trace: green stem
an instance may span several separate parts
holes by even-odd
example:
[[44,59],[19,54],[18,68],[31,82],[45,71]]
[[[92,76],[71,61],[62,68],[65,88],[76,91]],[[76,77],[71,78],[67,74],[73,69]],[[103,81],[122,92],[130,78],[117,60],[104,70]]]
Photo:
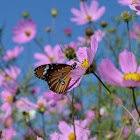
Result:
[[127,24],[128,37],[129,43],[129,51],[131,52],[130,38],[129,27],[129,22],[126,22]]
[[137,106],[136,101],[135,93],[134,92],[134,88],[132,88],[132,92],[134,104],[137,112],[139,116],[140,119],[140,113]]
[[109,89],[101,80],[96,74],[94,71],[93,73],[100,82],[111,95],[125,110],[126,112],[127,110],[127,112],[132,118],[135,122],[140,129],[140,126],[136,119],[134,117],[126,107],[120,102],[117,98]]
[[76,140],[76,133],[74,121],[74,115],[75,113],[73,101],[74,97],[74,90],[73,88],[72,97],[72,123],[74,131],[75,139]]

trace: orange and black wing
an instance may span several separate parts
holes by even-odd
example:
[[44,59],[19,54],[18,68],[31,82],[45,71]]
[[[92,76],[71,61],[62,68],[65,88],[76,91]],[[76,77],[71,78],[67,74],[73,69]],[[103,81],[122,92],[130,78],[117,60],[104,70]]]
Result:
[[71,79],[70,77],[71,75],[70,70],[72,70],[72,67],[70,65],[64,64],[45,64],[47,65],[42,65],[38,67],[34,70],[36,76],[41,79],[47,82],[49,86],[50,90],[53,90],[51,91],[61,94],[59,93],[64,93],[67,89]]

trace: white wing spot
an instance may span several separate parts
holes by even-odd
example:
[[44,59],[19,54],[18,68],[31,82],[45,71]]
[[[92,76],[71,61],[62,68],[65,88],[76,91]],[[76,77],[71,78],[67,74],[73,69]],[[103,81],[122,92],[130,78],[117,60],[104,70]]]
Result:
[[48,64],[44,70],[43,75],[45,75],[46,74],[48,69],[49,69],[49,65]]

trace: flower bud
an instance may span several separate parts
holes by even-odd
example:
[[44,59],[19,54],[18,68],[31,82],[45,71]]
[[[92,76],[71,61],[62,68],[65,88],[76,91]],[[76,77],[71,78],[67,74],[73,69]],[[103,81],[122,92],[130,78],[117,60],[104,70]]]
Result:
[[104,28],[107,27],[108,23],[105,21],[101,21],[100,26]]
[[39,107],[39,112],[43,114],[46,110],[46,108],[45,107],[41,107],[40,109]]
[[128,11],[124,11],[126,12],[122,12],[121,15],[122,19],[126,22],[129,22],[131,20],[131,16]]
[[72,28],[70,26],[69,28],[65,28],[64,31],[64,33],[68,36],[70,36],[72,32]]
[[51,32],[51,28],[50,27],[46,27],[45,31],[47,32]]
[[24,18],[28,18],[30,16],[28,12],[26,11],[25,10],[22,14],[23,19]]
[[76,57],[75,52],[75,50],[69,46],[65,51],[64,53],[67,58],[72,59],[75,57]]
[[56,8],[53,8],[51,12],[51,14],[54,18],[55,17],[58,15],[57,10]]
[[91,37],[89,36],[93,35],[93,28],[89,27],[85,29],[87,30],[85,32],[86,36]]

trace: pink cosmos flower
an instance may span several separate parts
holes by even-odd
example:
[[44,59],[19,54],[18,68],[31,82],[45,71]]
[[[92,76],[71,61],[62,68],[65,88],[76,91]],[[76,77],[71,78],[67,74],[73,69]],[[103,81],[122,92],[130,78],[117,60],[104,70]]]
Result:
[[19,20],[18,23],[18,27],[14,27],[13,29],[13,33],[16,35],[12,38],[13,40],[13,41],[19,44],[30,42],[35,36],[36,34],[36,23],[34,22],[30,19],[29,18],[26,22],[22,20]]
[[140,1],[139,3],[131,4],[129,5],[130,9],[135,10],[133,11],[137,11],[136,14],[139,15],[140,15]]
[[16,134],[16,133],[15,129],[11,126],[12,127],[7,128],[9,129],[5,128],[2,132],[2,138],[0,138],[0,140],[12,140],[13,138]]
[[88,127],[89,126],[91,122],[95,119],[95,112],[91,110],[88,110],[86,113],[86,117]]
[[[62,134],[60,134],[60,139],[63,140],[70,140],[75,139],[75,135],[74,133],[73,126],[71,125],[69,126],[66,122],[62,121],[61,121],[58,126],[59,129]],[[90,132],[89,130],[84,129],[82,129],[86,127],[86,120],[82,121],[80,121],[76,120],[75,122],[76,136],[77,140],[80,140],[84,138],[82,137],[89,136]],[[89,139],[85,139],[83,140],[87,140]],[[77,126],[79,125],[82,127]]]
[[127,6],[133,3],[138,3],[140,1],[138,0],[118,0],[118,4],[119,3],[122,5]]
[[64,33],[68,36],[70,36],[72,32],[72,27],[69,27],[64,29]]
[[0,73],[0,85],[4,84],[6,81],[6,83],[10,83],[14,81],[16,81],[16,80],[19,75],[21,71],[21,69],[15,66],[11,67],[10,69],[6,69],[4,72]]
[[16,46],[13,50],[7,50],[6,54],[8,54],[2,58],[5,62],[6,61],[12,60],[16,58],[17,58],[18,55],[23,51],[24,47],[20,47]]
[[69,47],[75,49],[73,50],[77,51],[78,45],[78,43],[76,43],[73,41],[72,41],[68,44],[64,44],[64,48],[65,50]]
[[95,32],[92,36],[91,36],[88,38],[79,36],[78,39],[80,43],[78,44],[81,46],[85,45],[89,45],[93,37],[96,36],[96,38],[98,42],[102,41],[102,40],[106,33],[104,31],[98,30],[96,31]]
[[98,10],[98,5],[99,5],[97,1],[93,0],[92,0],[91,5],[88,7],[86,3],[87,2],[80,2],[80,11],[74,8],[71,9],[71,12],[77,17],[71,18],[71,21],[75,22],[79,25],[88,24],[86,23],[92,22],[97,20],[103,15],[105,11],[105,7],[103,6],[99,9]]
[[40,90],[40,87],[35,87],[37,88],[33,88],[31,91],[32,94],[36,94],[40,92],[41,88]]
[[48,46],[45,46],[44,50],[45,54],[39,53],[35,53],[34,56],[35,59],[39,60],[39,62],[37,62],[33,65],[37,66],[45,64],[56,63],[62,63],[66,60],[63,58],[64,55],[62,51],[61,50],[60,46],[58,45],[56,45],[53,49],[50,45],[46,45]]
[[81,103],[75,103],[74,106],[74,108],[78,110],[79,112],[82,108],[82,107]]
[[55,132],[55,133],[50,135],[50,140],[60,140],[60,136],[61,138],[60,134]]
[[136,23],[134,26],[134,31],[130,31],[130,36],[135,39],[136,39],[140,38],[140,28],[139,24]]
[[96,39],[96,37],[93,37],[91,41],[91,47],[89,48],[85,47],[79,48],[79,49],[76,54],[77,58],[79,61],[79,62],[72,60],[66,63],[70,64],[77,63],[77,68],[71,71],[71,78],[72,78],[69,85],[68,90],[69,91],[75,87],[77,87],[79,84],[83,76],[88,68],[89,68],[93,61],[96,51],[97,51],[98,43]]
[[137,68],[137,64],[136,59],[133,53],[126,50],[123,51],[123,52],[119,54],[119,62],[121,69],[123,72],[122,74],[113,64],[109,59],[105,59],[103,60],[98,68],[98,70],[100,74],[103,78],[108,84],[123,87],[135,87],[140,86],[140,67]]
[[37,140],[43,140],[43,138],[37,136]]

